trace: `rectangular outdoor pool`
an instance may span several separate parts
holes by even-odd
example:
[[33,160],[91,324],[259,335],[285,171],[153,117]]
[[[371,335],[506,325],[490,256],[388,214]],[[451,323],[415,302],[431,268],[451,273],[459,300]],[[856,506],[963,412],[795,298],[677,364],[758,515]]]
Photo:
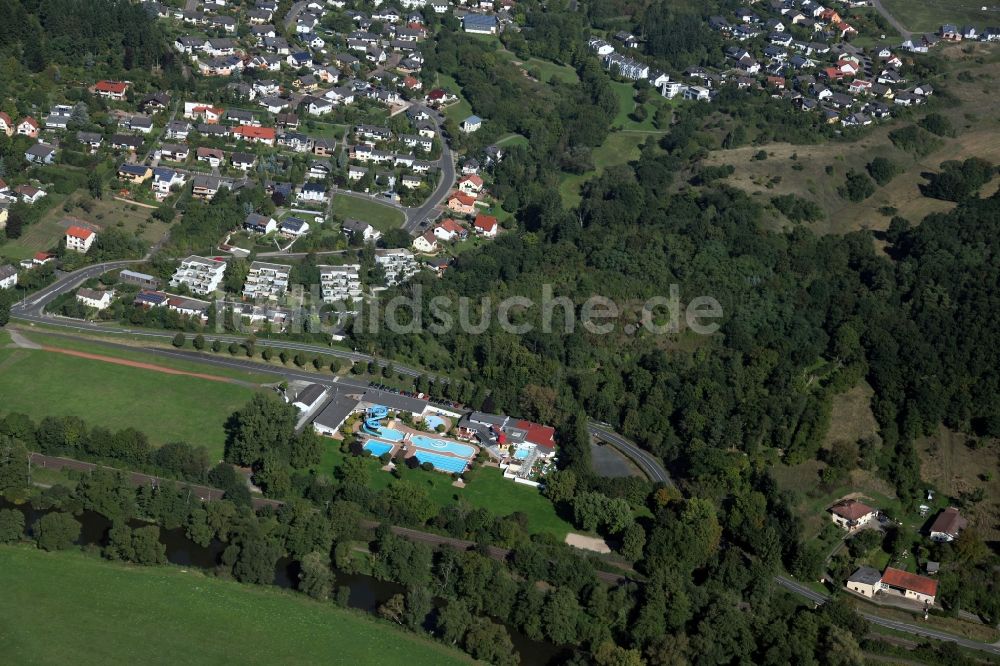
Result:
[[393,449],[393,445],[373,440],[369,440],[364,444],[363,448],[373,456],[378,457],[385,453],[389,452]]
[[413,434],[410,439],[414,446],[420,449],[431,451],[450,453],[465,458],[472,458],[475,454],[475,449],[471,446],[445,440],[436,439],[420,435]]
[[428,462],[432,464],[436,470],[451,473],[463,473],[467,465],[467,460],[458,458],[454,458],[424,451],[418,450],[414,455],[421,464]]

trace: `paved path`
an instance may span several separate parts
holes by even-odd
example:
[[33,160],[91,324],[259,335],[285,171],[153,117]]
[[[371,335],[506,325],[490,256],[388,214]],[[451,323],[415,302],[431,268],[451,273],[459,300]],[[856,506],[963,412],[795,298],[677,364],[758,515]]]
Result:
[[901,22],[892,15],[884,6],[880,0],[872,0],[875,9],[890,25],[894,29],[901,35],[904,41],[911,39],[914,33],[906,29]]

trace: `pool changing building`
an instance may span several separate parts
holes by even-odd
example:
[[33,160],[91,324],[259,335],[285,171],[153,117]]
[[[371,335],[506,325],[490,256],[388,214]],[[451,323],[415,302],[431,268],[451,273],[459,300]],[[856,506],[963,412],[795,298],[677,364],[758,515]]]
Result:
[[459,421],[456,432],[458,438],[468,441],[476,441],[494,457],[498,459],[505,478],[512,479],[517,483],[536,486],[541,484],[529,479],[538,462],[549,463],[554,459],[556,448],[554,440],[554,428],[529,421],[506,416],[474,411]]

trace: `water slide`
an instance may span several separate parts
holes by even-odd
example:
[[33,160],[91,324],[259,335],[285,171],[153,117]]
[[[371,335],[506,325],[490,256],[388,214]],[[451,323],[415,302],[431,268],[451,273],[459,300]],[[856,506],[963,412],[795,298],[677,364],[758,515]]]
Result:
[[388,414],[388,409],[380,405],[374,405],[366,410],[364,423],[362,429],[366,433],[373,436],[379,436],[381,429],[383,420],[387,418]]

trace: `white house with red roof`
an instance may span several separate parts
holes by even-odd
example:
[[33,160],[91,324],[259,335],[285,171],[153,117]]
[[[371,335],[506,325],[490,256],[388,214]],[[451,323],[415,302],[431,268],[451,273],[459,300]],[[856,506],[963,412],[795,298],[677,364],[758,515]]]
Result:
[[493,216],[482,214],[478,214],[474,222],[474,228],[476,233],[483,236],[491,238],[496,236],[498,231],[498,224],[497,219]]
[[447,218],[433,228],[434,236],[440,240],[449,242],[457,239],[461,240],[467,237],[468,231],[453,219]]
[[831,518],[834,523],[843,529],[850,531],[854,531],[876,519],[876,510],[854,499],[849,499],[837,503],[830,508]]
[[882,575],[880,585],[882,593],[896,594],[929,606],[933,606],[936,598],[937,581],[926,577],[890,567],[887,567]]
[[435,252],[438,248],[437,238],[432,231],[428,231],[423,234],[415,238],[412,245],[415,250],[426,253]]
[[82,253],[86,253],[93,244],[97,237],[97,234],[91,230],[79,226],[73,225],[68,228],[65,235],[66,249]]
[[184,107],[184,118],[189,119],[200,119],[207,124],[217,124],[225,112],[224,108],[212,106],[197,102],[185,102]]
[[466,175],[459,179],[457,185],[459,190],[464,193],[471,196],[477,196],[483,191],[484,182],[482,178],[474,173],[469,175]]
[[105,98],[120,101],[124,99],[129,86],[128,82],[121,82],[115,81],[103,80],[97,82],[93,88],[93,92],[99,96]]
[[16,134],[21,135],[28,136],[32,138],[37,138],[40,127],[37,121],[32,116],[27,116],[19,122],[16,129]]
[[0,111],[0,129],[6,136],[12,136],[15,129],[14,124],[9,115],[4,112]]

